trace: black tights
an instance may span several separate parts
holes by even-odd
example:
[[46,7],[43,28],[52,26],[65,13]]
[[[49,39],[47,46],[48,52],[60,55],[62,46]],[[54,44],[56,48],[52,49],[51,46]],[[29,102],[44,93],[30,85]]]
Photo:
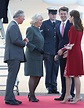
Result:
[[29,90],[31,95],[34,95],[35,93],[36,88],[38,85],[41,77],[37,76],[30,76],[29,81]]

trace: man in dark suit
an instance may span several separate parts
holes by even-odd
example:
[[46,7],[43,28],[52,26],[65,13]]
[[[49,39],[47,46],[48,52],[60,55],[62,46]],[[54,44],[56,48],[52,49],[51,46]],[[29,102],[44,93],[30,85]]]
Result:
[[6,34],[6,42],[5,49],[4,62],[6,62],[8,66],[8,73],[7,82],[6,89],[5,100],[5,104],[16,105],[18,105],[22,103],[21,101],[15,99],[15,97],[13,91],[17,76],[20,66],[20,63],[25,61],[25,59],[23,47],[26,47],[24,46],[28,43],[28,39],[25,38],[25,42],[23,39],[22,41],[22,37],[18,24],[22,24],[25,18],[24,13],[22,10],[20,10],[16,12],[13,17],[14,20],[10,22],[10,23],[7,29]]
[[53,8],[48,8],[48,13],[49,19],[44,21],[42,24],[41,28],[40,28],[42,32],[42,34],[44,37],[44,51],[50,53],[50,55],[49,59],[45,60],[47,59],[44,59],[44,63],[46,71],[45,85],[48,90],[49,95],[50,94],[54,93],[59,94],[59,92],[57,90],[57,79],[58,73],[59,63],[58,61],[54,61],[54,57],[56,53],[56,26],[59,22],[60,21],[56,20],[57,9]]
[[[56,42],[57,40],[56,44],[57,43],[56,47],[58,47],[55,49],[59,50],[64,47],[64,45],[68,44],[69,40],[68,36],[68,32],[70,28],[72,25],[67,18],[68,18],[68,8],[66,7],[61,7],[59,10],[59,15],[61,19],[61,21],[56,27]],[[60,56],[59,58],[60,68],[61,79],[62,91],[61,90],[62,93],[60,97],[59,98],[55,98],[55,100],[63,100],[66,92],[66,83],[64,75],[65,65],[66,67],[66,60],[68,59],[64,58],[62,57],[64,56]],[[74,96],[74,80],[72,79],[73,84],[72,82],[71,94],[73,98]]]

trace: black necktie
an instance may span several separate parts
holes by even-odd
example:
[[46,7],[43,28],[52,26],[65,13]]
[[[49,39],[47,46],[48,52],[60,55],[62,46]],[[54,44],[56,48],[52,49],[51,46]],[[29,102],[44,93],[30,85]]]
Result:
[[53,24],[53,28],[55,28],[55,22],[51,23]]

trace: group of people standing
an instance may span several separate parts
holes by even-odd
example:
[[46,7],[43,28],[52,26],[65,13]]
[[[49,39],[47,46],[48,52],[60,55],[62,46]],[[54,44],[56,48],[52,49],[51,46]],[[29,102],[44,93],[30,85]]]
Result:
[[[14,105],[18,105],[22,103],[21,101],[17,100],[16,99],[14,94],[13,91],[14,86],[20,66],[20,62],[25,62],[24,69],[24,73],[26,76],[30,76],[29,79],[29,90],[28,97],[29,101],[36,102],[40,101],[37,99],[35,95],[35,91],[43,74],[43,59],[46,73],[45,80],[45,85],[48,91],[48,94],[59,94],[59,92],[57,88],[57,79],[59,66],[60,66],[60,70],[61,82],[62,85],[61,96],[58,98],[53,99],[57,101],[59,100],[63,103],[70,101],[70,103],[77,103],[80,99],[81,101],[80,92],[80,81],[79,76],[84,75],[83,66],[83,59],[81,47],[81,41],[83,34],[83,28],[82,23],[80,17],[80,13],[76,10],[72,10],[69,14],[69,20],[68,17],[68,11],[69,11],[67,7],[61,7],[59,10],[59,14],[61,21],[60,20],[56,20],[57,10],[53,8],[48,8],[48,13],[49,19],[44,21],[43,22],[43,18],[41,14],[35,14],[32,18],[31,23],[30,21],[31,26],[27,28],[26,33],[26,37],[23,41],[22,37],[18,24],[22,24],[25,18],[24,13],[24,12],[20,10],[16,12],[13,16],[14,21],[11,21],[7,29],[6,34],[6,42],[4,60],[8,65],[8,74],[6,90],[5,99],[5,103],[7,104]],[[26,45],[26,50],[25,55],[23,49]],[[76,86],[76,94],[74,94],[74,89]]]

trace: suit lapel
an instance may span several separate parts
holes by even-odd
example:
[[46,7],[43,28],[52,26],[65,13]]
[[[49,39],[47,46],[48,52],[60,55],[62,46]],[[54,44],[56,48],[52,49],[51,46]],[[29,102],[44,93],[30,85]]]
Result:
[[60,32],[60,26],[61,22],[60,22],[57,27],[57,32],[58,32],[60,37],[62,37],[61,33]]
[[50,18],[48,21],[49,25],[51,25],[53,28],[53,25],[51,21],[50,22]]
[[[63,37],[65,37],[66,31],[68,30],[68,24],[69,24],[69,20],[66,22],[66,25],[64,30],[64,35],[63,36],[61,35],[63,39]],[[61,34],[61,33],[60,33]]]
[[66,25],[64,31],[64,37],[65,35],[65,34],[68,29],[69,19],[66,23]]
[[68,22],[67,20],[67,22],[64,30],[64,34],[67,29],[68,23]]

